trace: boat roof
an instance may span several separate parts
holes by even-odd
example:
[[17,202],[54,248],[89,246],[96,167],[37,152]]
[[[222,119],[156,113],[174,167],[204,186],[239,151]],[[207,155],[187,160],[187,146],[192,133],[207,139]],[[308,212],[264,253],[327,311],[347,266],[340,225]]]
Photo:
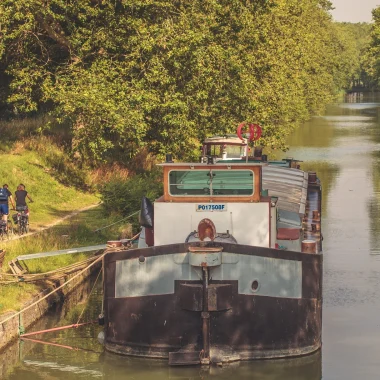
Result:
[[210,168],[215,167],[231,167],[235,166],[239,167],[260,166],[264,166],[268,165],[267,163],[257,162],[248,161],[248,164],[246,161],[242,161],[226,162],[222,160],[211,164],[207,163],[199,162],[195,163],[185,162],[166,162],[157,164],[157,166],[161,166],[164,167],[168,166],[175,167],[186,167],[193,168],[195,167],[200,168],[203,166]]
[[230,145],[236,145],[243,146],[247,145],[247,141],[246,139],[242,140],[236,135],[226,135],[224,136],[214,136],[207,138],[204,140],[204,144],[219,145],[225,144]]
[[280,167],[268,165],[262,167],[262,188],[268,190],[268,196],[279,198],[277,204],[280,209],[301,214],[305,214],[306,207],[308,180],[308,173],[298,169]]

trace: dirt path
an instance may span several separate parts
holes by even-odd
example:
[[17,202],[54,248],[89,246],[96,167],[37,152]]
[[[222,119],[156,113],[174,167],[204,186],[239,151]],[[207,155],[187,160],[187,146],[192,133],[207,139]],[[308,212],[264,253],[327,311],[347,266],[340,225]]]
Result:
[[7,241],[11,241],[27,237],[39,233],[43,231],[51,228],[61,223],[66,220],[71,218],[79,214],[80,213],[96,207],[100,205],[101,203],[101,202],[96,204],[90,205],[75,211],[63,217],[58,219],[51,223],[45,226],[36,228],[36,229],[31,232],[28,233],[20,236],[21,235],[16,235],[16,231],[12,237],[6,240],[2,241],[2,243],[6,243]]

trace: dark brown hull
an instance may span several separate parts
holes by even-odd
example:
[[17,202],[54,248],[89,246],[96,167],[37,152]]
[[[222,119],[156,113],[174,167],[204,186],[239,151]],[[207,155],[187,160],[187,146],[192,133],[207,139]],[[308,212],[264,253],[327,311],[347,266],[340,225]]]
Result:
[[[212,280],[212,274],[205,294],[201,280],[175,280],[173,294],[158,294],[116,297],[115,283],[116,263],[126,260],[146,260],[150,257],[175,254],[188,251],[189,244],[180,244],[109,253],[105,258],[105,346],[107,350],[126,355],[159,358],[169,358],[172,364],[198,364],[204,354],[205,336],[211,362],[287,357],[305,355],[318,350],[321,345],[322,313],[322,256],[318,254],[311,254],[222,243],[217,243],[222,247],[224,252],[233,252],[243,257],[278,259],[291,262],[301,268],[299,281],[302,288],[300,296],[295,297],[242,294],[239,290],[239,280]],[[166,273],[156,273],[160,280],[164,277]]]

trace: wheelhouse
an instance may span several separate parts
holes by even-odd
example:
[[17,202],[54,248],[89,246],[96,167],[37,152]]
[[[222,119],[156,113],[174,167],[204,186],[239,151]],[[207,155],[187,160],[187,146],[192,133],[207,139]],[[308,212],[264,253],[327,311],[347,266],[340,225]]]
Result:
[[164,195],[158,201],[171,202],[218,202],[222,201],[235,202],[259,202],[261,195],[262,166],[257,164],[237,164],[231,163],[201,164],[184,164],[162,164],[164,171]]

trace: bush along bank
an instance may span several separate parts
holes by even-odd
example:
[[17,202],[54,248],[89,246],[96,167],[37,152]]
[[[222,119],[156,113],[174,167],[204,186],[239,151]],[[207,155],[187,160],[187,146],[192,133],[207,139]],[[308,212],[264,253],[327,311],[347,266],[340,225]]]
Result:
[[[115,177],[103,185],[100,189],[101,197],[104,207],[105,212],[109,215],[116,212],[118,214],[126,216],[140,210],[142,197],[145,196],[153,201],[162,195],[163,190],[162,183],[162,170],[158,167],[154,167],[152,170],[137,174],[127,179],[127,180]],[[138,217],[137,216],[132,219],[133,232],[136,233],[139,231]]]

